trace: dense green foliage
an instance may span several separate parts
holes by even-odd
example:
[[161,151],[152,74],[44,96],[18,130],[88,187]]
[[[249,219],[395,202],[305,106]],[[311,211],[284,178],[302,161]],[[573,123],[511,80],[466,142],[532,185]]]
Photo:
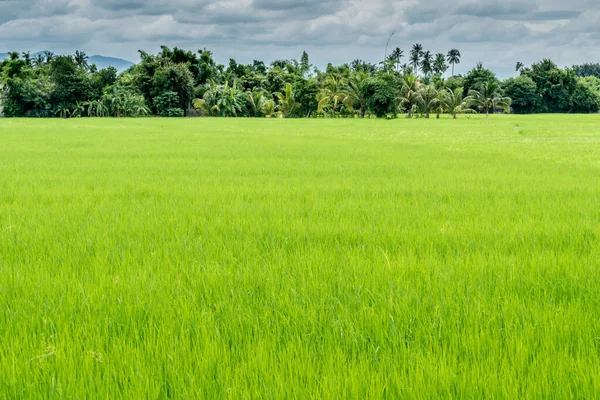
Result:
[[0,392],[3,398],[132,399],[144,398],[435,399],[595,399],[600,391],[600,151],[599,116],[499,116],[488,121],[479,116],[456,120],[278,120],[222,119],[166,120],[142,119],[0,120]]
[[512,99],[512,111],[518,114],[525,114],[534,113],[540,109],[542,100],[538,92],[536,84],[529,76],[521,75],[521,76],[504,81],[503,85],[506,95]]
[[582,65],[576,65],[572,67],[577,76],[581,77],[585,77],[592,76],[600,79],[600,63],[586,63]]
[[560,70],[551,60],[546,59],[527,68],[521,64],[517,65],[521,77],[514,79],[510,79],[504,82],[504,91],[511,97],[515,112],[524,113],[589,113],[598,112],[600,105],[600,92],[597,86],[590,85],[590,79],[578,77],[575,69]]
[[[77,51],[73,56],[57,56],[51,53],[32,57],[27,53],[11,53],[9,58],[0,63],[0,115],[12,117],[26,116],[49,117],[111,116],[115,117],[156,115],[167,117],[182,116],[263,117],[394,117],[404,112],[408,117],[447,113],[457,116],[446,105],[444,99],[448,92],[461,88],[465,99],[474,103],[465,105],[465,109],[488,113],[500,111],[522,113],[597,113],[600,102],[600,90],[593,80],[598,76],[595,64],[587,64],[563,70],[547,59],[526,68],[521,62],[516,65],[521,76],[500,82],[494,72],[478,64],[464,76],[454,76],[454,66],[460,63],[461,52],[454,48],[445,55],[427,50],[420,44],[415,44],[407,54],[397,47],[377,66],[358,59],[349,64],[335,66],[330,63],[323,72],[313,66],[306,51],[298,60],[276,60],[268,66],[258,59],[246,65],[230,60],[227,66],[216,63],[210,51],[203,49],[196,53],[176,48],[163,47],[156,56],[140,50],[140,62],[119,75],[113,67],[100,70],[88,63],[87,54]],[[501,98],[512,99],[512,107],[493,102],[487,107],[470,94],[479,92],[493,84]],[[406,80],[412,80],[412,88],[406,88]],[[452,76],[444,76],[450,70]]]

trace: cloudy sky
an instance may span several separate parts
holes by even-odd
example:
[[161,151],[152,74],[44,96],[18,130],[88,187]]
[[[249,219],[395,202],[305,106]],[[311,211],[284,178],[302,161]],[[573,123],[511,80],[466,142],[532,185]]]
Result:
[[398,46],[407,50],[417,41],[434,52],[444,52],[456,46],[463,55],[463,61],[456,72],[465,72],[479,60],[503,76],[511,75],[516,61],[529,63],[548,56],[562,66],[588,61],[599,62],[598,49],[600,42],[600,2],[595,0],[455,0],[451,3],[447,0],[303,0],[65,0],[0,0],[0,53],[12,50],[51,50],[57,53],[81,49],[88,53],[120,57],[136,62],[138,48],[154,52],[163,44],[191,49],[210,48],[219,62],[226,63],[230,56],[241,62],[250,62],[256,58],[268,61],[278,58],[299,58],[303,49],[308,51],[314,64],[323,67],[327,62],[340,63],[359,58],[376,63],[383,58],[387,39],[395,31],[389,48]]

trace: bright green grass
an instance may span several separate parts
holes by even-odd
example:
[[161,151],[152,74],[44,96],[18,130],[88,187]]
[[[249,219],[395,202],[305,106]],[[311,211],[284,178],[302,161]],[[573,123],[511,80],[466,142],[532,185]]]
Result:
[[599,398],[600,387],[600,116],[492,116],[489,121],[479,118],[452,120],[306,120],[160,119],[0,120],[0,398],[296,398],[300,399],[383,398]]

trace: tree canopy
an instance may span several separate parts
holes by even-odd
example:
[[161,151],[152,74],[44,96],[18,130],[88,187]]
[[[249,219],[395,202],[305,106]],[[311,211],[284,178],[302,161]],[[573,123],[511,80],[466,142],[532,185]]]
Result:
[[306,50],[297,59],[278,59],[268,63],[258,60],[245,65],[231,58],[226,65],[218,64],[208,49],[193,51],[163,46],[156,55],[139,50],[140,62],[120,74],[113,67],[97,69],[82,50],[70,55],[56,55],[50,52],[36,54],[13,52],[0,64],[0,115],[11,117],[130,117],[152,115],[167,117],[189,116],[256,117],[395,117],[403,112],[407,117],[449,114],[455,118],[460,114],[479,111],[487,114],[497,112],[533,113],[554,112],[584,113],[597,112],[600,104],[600,65],[590,63],[561,70],[551,60],[543,60],[528,67],[517,62],[518,76],[501,82],[494,72],[479,63],[463,76],[454,74],[454,67],[462,61],[459,49],[452,49],[447,52],[433,52],[418,43],[407,49],[394,48],[380,64],[372,64],[359,59],[340,65],[329,64],[323,72],[312,64]]

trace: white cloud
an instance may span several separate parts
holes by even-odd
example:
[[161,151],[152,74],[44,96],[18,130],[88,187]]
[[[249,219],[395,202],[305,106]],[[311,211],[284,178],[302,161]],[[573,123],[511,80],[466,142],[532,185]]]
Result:
[[11,50],[51,50],[57,52],[71,52],[78,49],[136,60],[138,48],[156,52],[161,44],[188,48],[193,50],[206,47],[212,50],[219,61],[224,62],[231,56],[244,63],[256,58],[268,61],[284,57],[298,57],[305,48],[311,55],[313,63],[323,66],[328,62],[341,63],[357,58],[377,63],[382,57],[386,41],[391,32],[396,32],[389,46],[407,49],[415,42],[420,42],[435,53],[458,47],[464,56],[458,71],[465,72],[478,61],[505,74],[512,72],[515,61],[532,62],[543,57],[550,57],[566,65],[586,61],[597,61],[594,50],[600,43],[600,6],[596,0],[572,0],[567,3],[561,0],[459,0],[449,3],[445,0],[431,0],[426,3],[416,0],[308,0],[301,2],[293,0],[45,0],[0,0],[0,47],[0,52]]

